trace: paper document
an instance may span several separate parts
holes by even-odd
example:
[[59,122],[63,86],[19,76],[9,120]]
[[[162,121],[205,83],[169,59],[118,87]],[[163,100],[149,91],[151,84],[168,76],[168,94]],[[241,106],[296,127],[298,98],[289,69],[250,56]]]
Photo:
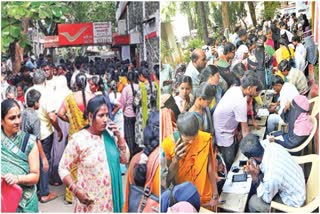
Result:
[[223,187],[223,192],[228,193],[244,194],[249,193],[252,181],[252,178],[250,177],[247,178],[247,181],[241,182],[232,182],[232,176],[235,174],[239,174],[243,173],[242,169],[241,171],[237,173],[233,173],[231,170],[228,174],[228,177]]
[[258,109],[257,116],[260,117],[265,117],[269,116],[269,112],[268,109],[262,108],[260,109]]

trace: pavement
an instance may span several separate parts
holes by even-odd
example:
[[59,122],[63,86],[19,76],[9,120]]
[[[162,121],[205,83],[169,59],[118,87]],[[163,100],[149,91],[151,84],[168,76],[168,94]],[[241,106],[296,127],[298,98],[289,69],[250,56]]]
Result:
[[[64,203],[65,185],[63,184],[64,185],[57,186],[53,186],[49,185],[50,192],[51,191],[55,192],[58,194],[58,198],[52,201],[45,203],[40,203],[39,201],[39,211],[43,213],[49,213],[47,212],[54,213],[52,212],[59,213],[73,213],[73,205],[71,204],[67,205]],[[123,194],[125,198],[125,188],[127,176],[127,174],[126,174],[122,176],[123,190],[124,191]]]

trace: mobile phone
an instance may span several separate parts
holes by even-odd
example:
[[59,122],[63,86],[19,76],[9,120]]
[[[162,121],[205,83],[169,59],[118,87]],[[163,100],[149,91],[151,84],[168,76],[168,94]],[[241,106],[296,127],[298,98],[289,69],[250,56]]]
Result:
[[239,167],[242,167],[247,164],[247,161],[245,160],[240,160],[239,163]]
[[226,200],[220,200],[219,199],[218,204],[225,204],[226,202]]
[[232,182],[242,182],[247,181],[247,174],[235,174],[237,175],[233,175],[232,180]]

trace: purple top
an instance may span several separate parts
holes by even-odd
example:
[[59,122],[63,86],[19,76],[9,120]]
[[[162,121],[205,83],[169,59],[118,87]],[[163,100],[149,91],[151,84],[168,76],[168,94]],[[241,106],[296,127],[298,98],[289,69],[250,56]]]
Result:
[[[136,115],[133,109],[133,98],[134,100],[131,84],[127,84],[122,91],[120,101],[122,105],[124,114],[124,116],[129,117],[135,117]],[[134,83],[133,86],[134,90],[137,92],[139,89],[139,85]]]
[[246,98],[243,94],[240,87],[234,86],[229,89],[221,99],[216,108],[213,114],[213,118],[215,133],[216,141],[218,146],[229,147],[234,141],[234,133],[237,127],[240,122],[247,122],[247,103]]

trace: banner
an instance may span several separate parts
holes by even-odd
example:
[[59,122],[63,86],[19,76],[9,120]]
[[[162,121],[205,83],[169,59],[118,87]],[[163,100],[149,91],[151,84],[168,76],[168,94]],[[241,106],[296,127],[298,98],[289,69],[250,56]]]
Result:
[[59,47],[59,37],[57,36],[46,36],[44,39],[43,44],[44,42],[44,48],[48,48]]
[[84,45],[103,44],[112,43],[112,28],[110,22],[99,22],[95,23],[88,23],[66,24],[58,24],[58,28],[59,46],[69,46]]

